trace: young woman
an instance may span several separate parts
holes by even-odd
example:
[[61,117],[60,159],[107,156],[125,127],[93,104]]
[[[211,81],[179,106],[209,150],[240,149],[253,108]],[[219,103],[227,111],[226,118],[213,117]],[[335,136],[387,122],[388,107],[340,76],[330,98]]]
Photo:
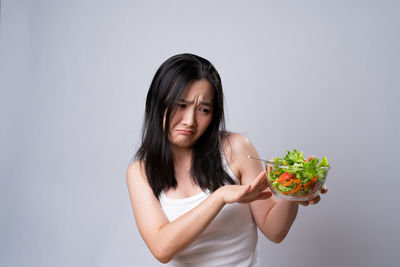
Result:
[[127,171],[127,183],[137,226],[142,237],[153,255],[162,263],[169,263],[173,266],[259,266],[259,259],[257,253],[257,227],[269,240],[278,243],[285,238],[296,216],[299,205],[317,204],[319,197],[306,202],[277,201],[268,187],[266,174],[260,162],[248,159],[248,155],[258,156],[257,151],[248,139],[239,134],[225,132],[224,123],[223,92],[219,74],[211,63],[205,59],[191,54],[180,54],[170,58],[162,64],[156,73],[147,95],[141,146],[136,154],[136,161],[130,164]]

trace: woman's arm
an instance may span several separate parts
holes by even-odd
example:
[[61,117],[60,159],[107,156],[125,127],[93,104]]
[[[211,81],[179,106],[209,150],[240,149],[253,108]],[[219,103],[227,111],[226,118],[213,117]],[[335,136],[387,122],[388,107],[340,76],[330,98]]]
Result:
[[[283,200],[278,201],[275,197],[273,197],[263,200],[255,201],[250,203],[251,210],[256,223],[261,232],[270,240],[277,243],[281,242],[285,238],[291,227],[296,217],[298,209],[298,204],[294,202]],[[237,170],[240,176],[241,184],[245,185],[251,183],[261,172],[266,178],[266,173],[263,168],[261,161],[254,160],[248,158],[248,155],[259,157],[255,148],[248,139],[238,134],[234,134],[229,137],[228,136],[231,149],[232,167]]]
[[142,237],[152,253],[158,260],[164,263],[168,262],[176,255],[192,243],[200,233],[204,230],[220,211],[225,204],[236,202],[247,203],[258,199],[262,199],[270,197],[270,192],[264,192],[267,186],[265,177],[262,175],[253,180],[249,185],[230,185],[221,187],[196,207],[190,211],[170,223],[164,213],[148,182],[142,164],[135,162],[129,166],[127,173],[127,184],[134,213],[137,226]]

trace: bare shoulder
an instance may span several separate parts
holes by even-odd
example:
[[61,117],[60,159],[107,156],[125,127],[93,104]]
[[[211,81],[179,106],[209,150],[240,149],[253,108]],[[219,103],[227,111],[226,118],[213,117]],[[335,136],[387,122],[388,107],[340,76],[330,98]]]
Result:
[[[151,213],[158,214],[162,213],[159,203],[158,198],[155,196],[145,173],[143,161],[136,161],[131,163],[128,167],[126,175],[127,186],[136,220],[137,220],[138,225],[140,221],[144,224],[142,220],[143,218],[147,218],[152,215],[146,215],[146,213]],[[161,215],[163,223],[166,219]]]
[[139,171],[140,172],[143,167],[143,165],[142,161],[137,160],[132,162],[131,162],[128,167],[127,172],[127,176],[132,175],[130,174],[134,174],[134,173]]
[[147,181],[144,168],[144,165],[142,161],[136,160],[138,161],[131,162],[128,167],[126,173],[126,178],[128,185],[134,183]]
[[249,155],[257,156],[253,154],[257,152],[255,148],[249,139],[241,134],[237,133],[229,133],[224,135],[222,139],[222,146],[224,151],[227,156],[229,155],[232,160],[236,158],[240,158],[244,156],[247,158],[248,154]]
[[250,168],[255,167],[256,170],[259,170],[258,162],[254,162],[254,160],[248,159],[249,154],[258,158],[258,154],[255,148],[249,139],[241,134],[235,133],[230,133],[225,135],[222,139],[222,143],[223,151],[227,159],[229,165],[232,170],[237,177],[242,181],[243,176],[246,172],[246,169]]

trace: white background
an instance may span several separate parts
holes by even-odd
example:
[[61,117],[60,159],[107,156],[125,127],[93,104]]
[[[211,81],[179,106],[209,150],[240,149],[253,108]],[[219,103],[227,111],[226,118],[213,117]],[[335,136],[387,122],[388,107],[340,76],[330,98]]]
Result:
[[286,150],[295,148],[318,157],[327,156],[332,166],[327,182],[330,191],[317,206],[300,208],[298,217],[287,238],[280,244],[273,244],[260,235],[259,247],[262,266],[397,266],[400,217],[397,203],[400,184],[398,169],[399,134],[400,28],[400,5],[398,1],[227,1],[98,1],[2,0],[1,4],[0,155],[0,266],[159,266],[143,242],[136,228],[125,182],[125,172],[131,158],[138,147],[146,94],[155,71],[164,60],[177,53],[190,52],[209,59],[221,74],[226,98],[227,129],[246,135],[254,143],[262,157],[282,156]]

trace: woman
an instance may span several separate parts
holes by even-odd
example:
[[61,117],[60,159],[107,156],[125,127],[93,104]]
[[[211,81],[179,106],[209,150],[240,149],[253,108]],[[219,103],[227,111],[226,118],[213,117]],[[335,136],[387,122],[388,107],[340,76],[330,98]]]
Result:
[[299,204],[305,205],[318,203],[319,198],[299,203],[284,200],[276,201],[267,185],[267,178],[260,162],[248,159],[248,155],[258,156],[257,151],[249,141],[241,135],[226,132],[224,126],[223,94],[220,77],[213,65],[205,59],[191,54],[180,54],[170,58],[160,66],[152,82],[147,96],[141,146],[136,155],[136,159],[127,169],[127,183],[137,226],[142,237],[154,256],[162,263],[170,262],[174,266],[260,266],[256,248],[257,240],[257,227],[269,240],[278,243],[285,238],[296,216]]

